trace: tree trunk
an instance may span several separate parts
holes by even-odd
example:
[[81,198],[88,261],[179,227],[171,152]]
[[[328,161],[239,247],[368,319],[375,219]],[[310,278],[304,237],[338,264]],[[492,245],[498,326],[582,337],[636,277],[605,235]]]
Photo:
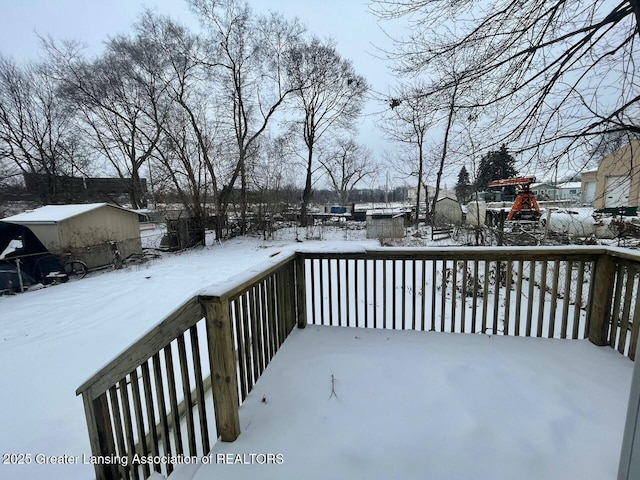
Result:
[[301,226],[308,226],[308,205],[310,201],[311,197],[312,185],[312,163],[313,147],[308,145],[308,150],[307,171],[306,176],[305,187],[303,192],[303,196],[301,210]]

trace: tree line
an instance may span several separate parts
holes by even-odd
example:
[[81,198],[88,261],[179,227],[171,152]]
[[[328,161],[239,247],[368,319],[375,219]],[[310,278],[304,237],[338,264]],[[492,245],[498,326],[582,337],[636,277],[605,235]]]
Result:
[[225,217],[233,201],[239,203],[242,231],[245,227],[250,193],[253,199],[293,188],[300,173],[305,179],[302,195],[302,219],[305,223],[313,189],[320,175],[326,175],[343,203],[357,184],[376,170],[372,153],[357,142],[355,122],[361,113],[369,86],[350,61],[342,57],[332,41],[321,40],[305,29],[297,19],[289,19],[277,13],[258,14],[243,0],[187,0],[202,28],[197,33],[166,16],[147,11],[135,22],[130,33],[109,38],[102,53],[90,58],[78,42],[43,38],[43,61],[22,64],[0,54],[0,177],[5,185],[15,183],[23,173],[43,174],[52,181],[41,201],[47,204],[55,195],[55,177],[112,175],[130,180],[129,203],[134,210],[146,202],[139,179],[147,176],[152,192],[176,194],[190,216],[203,222],[210,204],[216,217]]

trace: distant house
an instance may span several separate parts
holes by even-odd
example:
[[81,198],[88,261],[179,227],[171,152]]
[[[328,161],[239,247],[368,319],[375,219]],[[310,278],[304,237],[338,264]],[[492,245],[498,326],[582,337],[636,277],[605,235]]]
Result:
[[50,205],[2,219],[3,221],[27,226],[53,254],[62,254],[69,253],[75,258],[82,260],[91,268],[107,265],[113,262],[113,241],[122,258],[142,251],[140,235],[139,218],[136,212],[105,203],[88,204]]
[[583,173],[581,180],[582,202],[592,204],[595,209],[623,207],[638,207],[640,194],[640,141],[632,141],[627,145],[617,150],[602,160],[596,171]]
[[537,200],[554,200],[558,199],[558,189],[555,185],[548,183],[535,183],[530,186],[531,192],[535,195]]
[[581,182],[567,182],[556,185],[557,188],[558,200],[569,200],[575,202],[579,202],[581,197]]

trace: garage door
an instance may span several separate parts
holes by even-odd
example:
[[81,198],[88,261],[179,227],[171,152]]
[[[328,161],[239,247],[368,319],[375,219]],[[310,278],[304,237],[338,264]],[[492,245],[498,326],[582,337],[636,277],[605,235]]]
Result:
[[605,191],[605,208],[624,206],[629,204],[628,200],[630,187],[630,177],[625,175],[626,176],[609,176],[606,178]]

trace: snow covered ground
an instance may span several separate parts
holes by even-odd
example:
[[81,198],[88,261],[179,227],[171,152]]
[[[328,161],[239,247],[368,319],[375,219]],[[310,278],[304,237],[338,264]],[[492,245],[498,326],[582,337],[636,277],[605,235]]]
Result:
[[633,363],[608,347],[595,347],[587,341],[555,340],[493,336],[371,330],[331,327],[310,326],[292,333],[240,408],[241,434],[234,443],[217,443],[212,450],[210,465],[179,467],[169,480],[245,479],[422,478],[445,479],[615,479],[618,465]]
[[0,463],[0,479],[93,479],[93,467],[89,465],[36,465],[36,454],[77,456],[90,453],[82,400],[74,395],[76,388],[104,364],[179,305],[207,285],[221,281],[262,261],[292,242],[288,241],[263,241],[239,238],[223,244],[165,256],[142,265],[129,267],[123,270],[94,273],[81,280],[12,296],[0,296],[0,379],[2,386],[0,397],[0,454],[31,454],[31,465],[8,465]]
[[[470,473],[474,462],[487,478],[499,478],[491,469],[502,465],[532,468],[540,475],[529,478],[553,478],[553,468],[568,478],[608,478],[617,464],[633,363],[609,348],[596,349],[587,342],[457,335],[335,329],[310,326],[303,332],[294,332],[242,408],[242,434],[237,444],[216,445],[214,453],[284,453],[285,464],[255,472],[265,478],[296,478],[306,461],[305,478],[362,478],[379,471],[379,477],[407,462],[406,477],[448,478],[437,458],[461,468],[458,478],[483,477]],[[343,250],[346,240],[369,246],[379,245],[377,241],[365,241],[363,230],[336,232],[328,230],[277,232],[271,241],[242,238],[192,251],[168,255],[139,266],[92,274],[78,281],[0,299],[0,451],[4,460],[27,459],[4,454],[29,455],[30,465],[0,464],[0,479],[93,479],[92,465],[52,464],[53,460],[68,460],[90,454],[82,401],[74,395],[77,387],[100,367],[194,293],[212,283],[217,283],[262,261],[283,248]],[[257,467],[218,466],[224,478],[250,478]],[[329,399],[331,374],[335,376],[337,397]],[[295,238],[319,238],[332,241],[295,243]],[[340,474],[326,469],[335,462]],[[196,478],[207,478],[206,468]]]

